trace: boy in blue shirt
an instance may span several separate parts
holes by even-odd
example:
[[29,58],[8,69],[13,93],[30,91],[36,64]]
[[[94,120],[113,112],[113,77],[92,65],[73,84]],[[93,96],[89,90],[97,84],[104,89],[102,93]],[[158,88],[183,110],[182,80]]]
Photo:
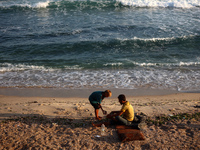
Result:
[[105,90],[107,91],[96,91],[92,93],[89,97],[89,100],[92,106],[94,107],[95,111],[95,115],[97,120],[101,120],[102,117],[98,116],[99,109],[100,107],[104,115],[108,114],[107,113],[105,110],[104,111],[101,105],[102,100],[106,97],[111,97],[112,95],[111,91],[109,90]]

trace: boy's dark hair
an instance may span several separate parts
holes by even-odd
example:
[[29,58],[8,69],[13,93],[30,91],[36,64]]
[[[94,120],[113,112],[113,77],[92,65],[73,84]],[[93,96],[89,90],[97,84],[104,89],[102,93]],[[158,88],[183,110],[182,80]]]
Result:
[[118,96],[119,101],[120,100],[126,101],[126,99],[125,95],[121,94]]

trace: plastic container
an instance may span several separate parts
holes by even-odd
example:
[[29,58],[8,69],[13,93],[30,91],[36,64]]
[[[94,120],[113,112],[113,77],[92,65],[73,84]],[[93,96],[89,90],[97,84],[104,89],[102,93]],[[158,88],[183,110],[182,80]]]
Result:
[[105,134],[105,125],[103,123],[101,126],[101,135],[104,136]]

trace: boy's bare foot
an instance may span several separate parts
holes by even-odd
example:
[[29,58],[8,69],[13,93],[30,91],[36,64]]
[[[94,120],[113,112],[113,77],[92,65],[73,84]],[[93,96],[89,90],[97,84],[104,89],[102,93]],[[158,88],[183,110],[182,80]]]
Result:
[[99,116],[95,119],[100,120],[103,118]]

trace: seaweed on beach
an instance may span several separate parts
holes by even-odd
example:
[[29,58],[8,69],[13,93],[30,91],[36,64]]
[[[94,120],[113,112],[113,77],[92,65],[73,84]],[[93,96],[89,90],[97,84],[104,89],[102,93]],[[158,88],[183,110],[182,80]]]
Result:
[[149,125],[159,125],[157,126],[164,124],[166,124],[168,122],[173,122],[183,120],[189,120],[193,119],[196,120],[200,120],[200,112],[196,112],[198,113],[182,113],[170,115],[163,115],[157,116],[154,118],[150,118],[149,116],[146,120],[146,123]]

